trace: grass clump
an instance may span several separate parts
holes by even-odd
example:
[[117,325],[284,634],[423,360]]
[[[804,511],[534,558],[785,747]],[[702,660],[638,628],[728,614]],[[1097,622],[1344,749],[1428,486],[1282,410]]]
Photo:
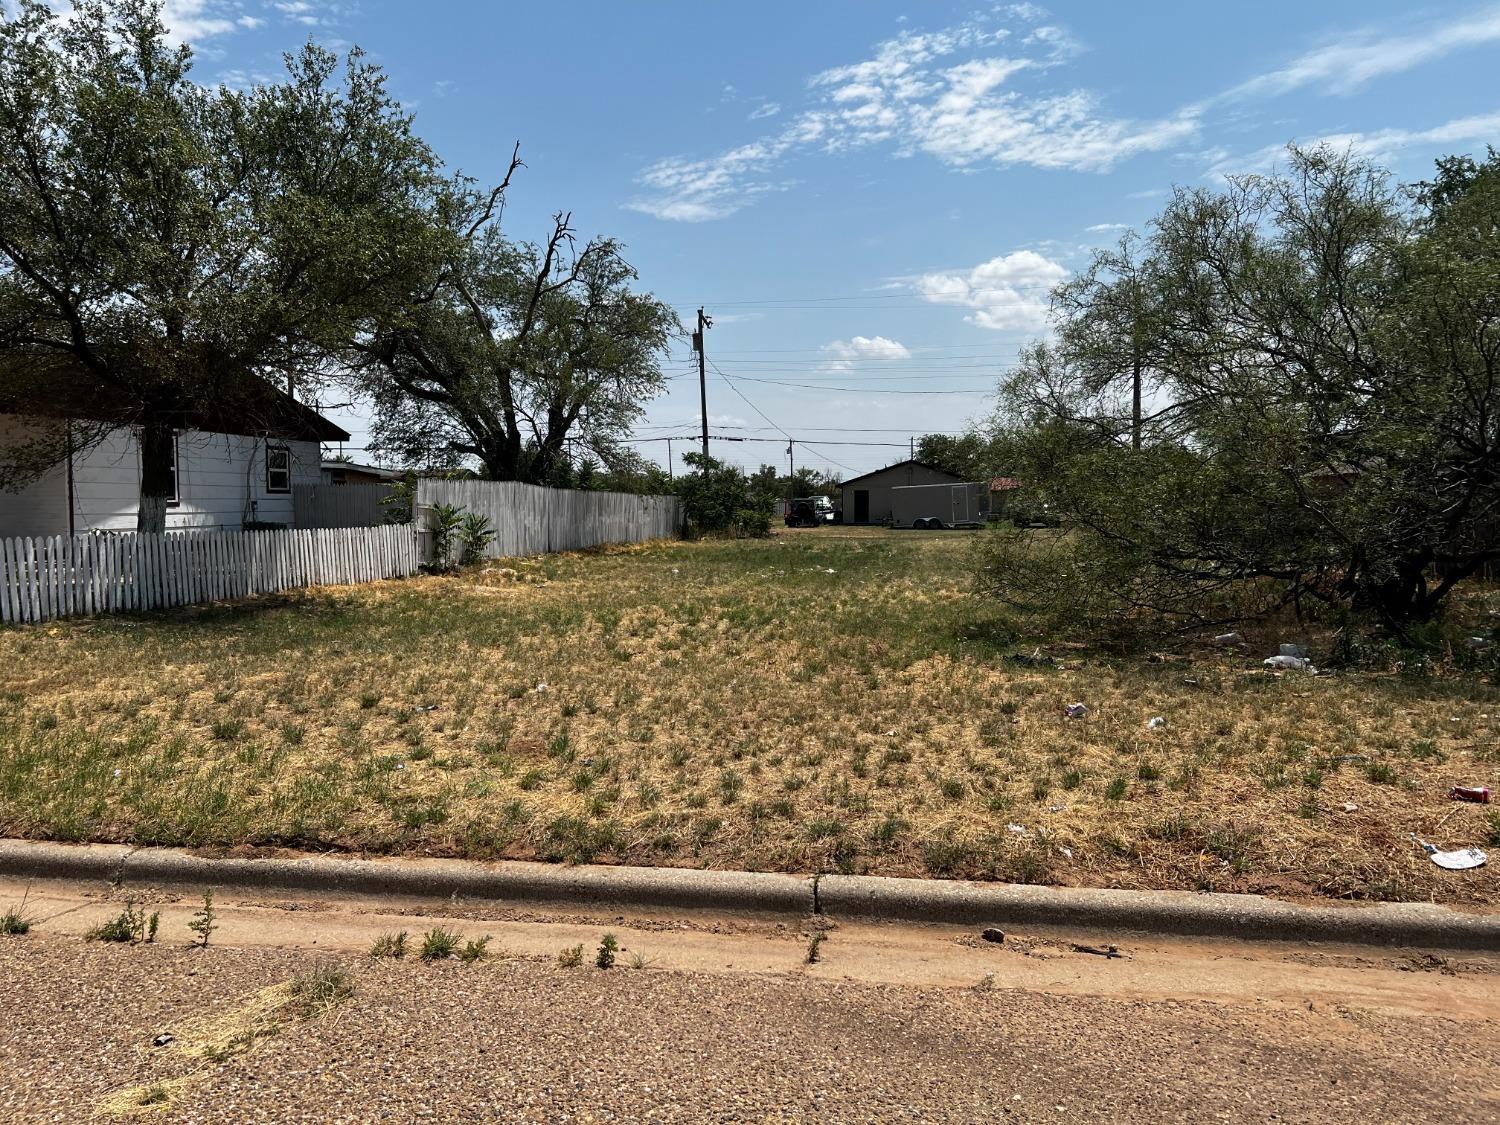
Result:
[[375,958],[404,959],[408,950],[408,934],[406,930],[391,934],[385,934],[377,937],[370,950],[370,956]]
[[558,954],[557,961],[559,967],[567,969],[577,968],[583,964],[584,948],[581,943],[564,949]]
[[458,959],[465,964],[472,964],[488,957],[488,946],[491,939],[491,935],[485,935],[483,938],[468,940],[457,953]]
[[32,923],[25,913],[26,902],[29,895],[29,886],[19,905],[0,915],[0,935],[7,936],[20,936],[28,933]]
[[320,966],[293,978],[290,990],[295,1007],[304,1018],[311,1019],[343,1003],[353,995],[355,990],[352,980],[344,970],[336,966]]
[[455,956],[462,936],[441,927],[435,927],[425,934],[420,952],[420,959],[425,962],[448,959]]

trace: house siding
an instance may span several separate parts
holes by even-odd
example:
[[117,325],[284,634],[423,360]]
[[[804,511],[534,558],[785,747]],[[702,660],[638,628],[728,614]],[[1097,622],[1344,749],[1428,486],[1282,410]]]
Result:
[[[179,503],[167,510],[167,529],[206,528],[236,530],[248,519],[293,526],[292,493],[269,493],[266,488],[265,457],[266,438],[186,431],[178,435]],[[109,434],[100,444],[73,458],[75,532],[135,530],[137,519],[140,472],[139,445],[132,431],[120,430]],[[0,493],[0,536],[68,533],[66,466],[60,465],[18,494]],[[321,451],[317,442],[270,439],[272,444],[286,445],[292,453],[292,486],[320,481]]]

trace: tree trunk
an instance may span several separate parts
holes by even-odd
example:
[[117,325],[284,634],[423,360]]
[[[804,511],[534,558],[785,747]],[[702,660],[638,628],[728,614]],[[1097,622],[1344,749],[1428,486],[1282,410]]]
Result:
[[1142,441],[1142,365],[1139,347],[1133,348],[1132,395],[1132,449],[1137,452],[1141,449]]
[[165,531],[168,503],[176,496],[174,432],[169,420],[155,414],[149,414],[140,426],[139,443],[141,474],[137,526],[138,533],[161,533]]

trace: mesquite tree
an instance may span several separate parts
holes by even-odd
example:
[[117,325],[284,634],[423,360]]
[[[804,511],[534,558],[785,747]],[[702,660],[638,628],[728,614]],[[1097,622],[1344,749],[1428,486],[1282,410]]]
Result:
[[[1027,476],[1073,527],[1066,539],[1028,564],[1003,543],[989,563],[997,591],[1012,599],[1086,603],[1101,616],[1134,609],[1186,622],[1226,619],[1288,603],[1320,603],[1375,619],[1400,634],[1437,614],[1455,585],[1500,555],[1500,163],[1446,160],[1435,183],[1416,194],[1393,189],[1388,175],[1344,153],[1292,151],[1287,174],[1236,179],[1224,190],[1179,191],[1155,223],[1133,264],[1131,301],[1100,310],[1090,300],[1119,297],[1113,286],[1075,285],[1057,306],[1057,343],[1031,350],[1003,389],[1011,423],[1026,423]],[[1115,356],[1143,355],[1155,383],[1140,450],[1132,449],[1128,414],[1107,393],[1121,384],[1069,350],[1080,318],[1112,323],[1148,329],[1138,348],[1118,336]]]
[[[383,74],[352,51],[340,76],[337,57],[312,45],[287,60],[286,80],[246,91],[201,87],[190,80],[191,51],[168,45],[157,4],[139,0],[78,0],[64,16],[33,0],[0,14],[0,400],[13,412],[44,416],[80,412],[90,423],[84,441],[118,425],[136,430],[141,454],[140,531],[162,531],[171,483],[171,431],[202,411],[244,416],[253,433],[255,408],[269,401],[263,379],[316,381],[361,324],[380,313],[437,250],[426,201],[436,183],[436,158],[412,132],[410,117],[385,93]],[[49,462],[48,451],[32,448],[21,463],[0,467],[0,485],[18,486]]]

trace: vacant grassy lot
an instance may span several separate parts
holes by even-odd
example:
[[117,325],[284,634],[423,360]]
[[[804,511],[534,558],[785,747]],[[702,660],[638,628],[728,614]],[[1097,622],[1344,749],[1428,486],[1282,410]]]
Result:
[[[0,632],[0,834],[224,847],[281,845],[462,855],[958,876],[1135,887],[1199,887],[1332,896],[1496,901],[1500,864],[1457,875],[1438,871],[1410,842],[1412,831],[1445,846],[1483,844],[1498,829],[1489,809],[1445,800],[1454,782],[1497,785],[1500,697],[1483,677],[1357,673],[1273,676],[1258,667],[1278,636],[1254,638],[1250,654],[1186,650],[1150,661],[1053,648],[1058,664],[1016,661],[1037,643],[1004,636],[968,592],[969,536],[821,529],[755,542],[664,544],[490,566],[488,570],[151,617],[98,619]],[[1081,721],[1063,715],[1073,700],[1091,708]]]

